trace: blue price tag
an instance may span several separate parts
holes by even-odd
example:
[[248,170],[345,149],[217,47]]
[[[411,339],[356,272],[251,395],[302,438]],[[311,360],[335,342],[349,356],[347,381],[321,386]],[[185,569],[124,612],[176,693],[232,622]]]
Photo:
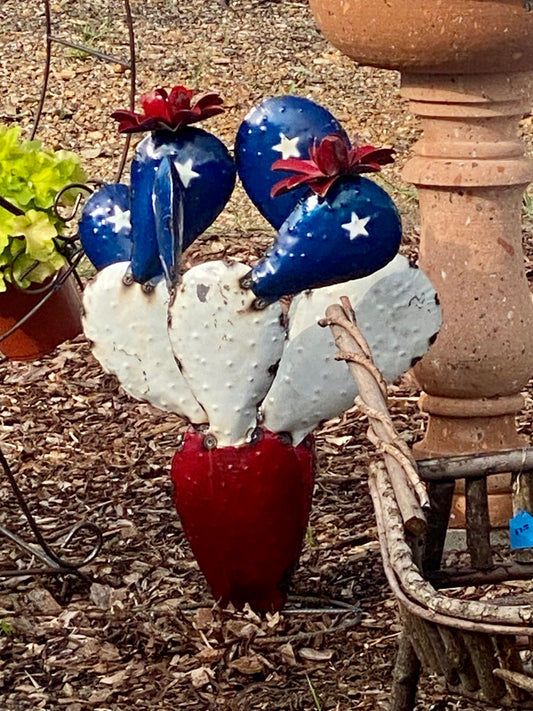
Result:
[[533,547],[533,516],[526,511],[520,510],[510,521],[510,542],[512,550],[523,548],[528,548]]

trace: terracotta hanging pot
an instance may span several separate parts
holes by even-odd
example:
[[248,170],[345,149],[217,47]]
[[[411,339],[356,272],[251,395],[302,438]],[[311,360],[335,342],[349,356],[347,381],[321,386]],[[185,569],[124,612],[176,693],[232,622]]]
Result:
[[[49,353],[59,344],[78,335],[82,331],[81,318],[81,301],[78,289],[73,279],[69,278],[58,290],[53,292],[32,316],[18,327],[12,334],[0,342],[0,351],[10,359],[20,361],[37,359]],[[0,335],[5,333],[27,315],[43,298],[48,292],[37,293],[33,290],[21,290],[9,284],[7,291],[0,294]]]

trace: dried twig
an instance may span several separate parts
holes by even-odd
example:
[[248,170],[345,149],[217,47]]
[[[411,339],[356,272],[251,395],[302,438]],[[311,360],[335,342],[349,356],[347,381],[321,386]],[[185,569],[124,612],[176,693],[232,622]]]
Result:
[[383,454],[406,529],[417,536],[425,532],[426,522],[422,507],[428,504],[428,499],[424,484],[419,479],[414,462],[409,451],[398,435],[388,412],[385,387],[382,376],[373,361],[368,347],[355,322],[355,316],[348,299],[342,297],[343,306],[333,305],[326,310],[326,320],[321,324],[330,326],[340,352],[337,357],[346,359],[351,372],[357,383],[360,394],[357,403],[370,420],[372,433],[369,437],[373,443],[384,442]]
[[493,674],[504,681],[526,691],[531,694],[533,694],[533,678],[527,676],[519,672],[497,668],[493,670]]
[[359,614],[339,624],[333,625],[324,629],[319,629],[308,632],[304,632],[283,636],[275,636],[259,638],[254,641],[259,646],[267,646],[283,644],[289,642],[304,642],[320,635],[325,635],[342,632],[359,625],[361,621],[361,615]]

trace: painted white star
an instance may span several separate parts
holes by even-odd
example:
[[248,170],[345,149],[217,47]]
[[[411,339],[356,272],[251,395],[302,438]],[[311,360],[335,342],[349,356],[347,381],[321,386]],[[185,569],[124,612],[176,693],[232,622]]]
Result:
[[200,177],[200,174],[192,169],[193,161],[190,157],[183,163],[175,162],[174,164],[177,170],[182,183],[185,188],[189,188],[188,187],[192,179]]
[[106,220],[106,222],[111,224],[117,233],[123,230],[131,230],[130,210],[122,210],[117,206],[115,206],[113,215],[108,217]]
[[343,224],[342,228],[348,230],[350,237],[350,241],[360,236],[369,236],[367,231],[365,228],[371,217],[359,218],[355,212],[352,212],[350,222]]
[[280,133],[280,143],[272,147],[272,150],[280,152],[282,155],[282,159],[286,160],[292,157],[298,158],[302,155],[297,147],[299,141],[299,137],[297,136],[291,139],[287,138],[283,133]]

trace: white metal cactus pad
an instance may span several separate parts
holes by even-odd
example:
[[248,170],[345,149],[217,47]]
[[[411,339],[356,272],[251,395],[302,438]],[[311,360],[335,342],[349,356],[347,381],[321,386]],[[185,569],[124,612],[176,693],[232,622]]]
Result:
[[285,337],[281,308],[278,302],[260,311],[252,309],[255,296],[252,291],[242,289],[238,281],[249,272],[249,266],[236,262],[213,261],[196,266],[186,272],[169,308],[169,336],[176,358],[189,385],[208,416],[209,430],[220,446],[242,443],[256,426],[257,408],[267,392],[282,354]]
[[[296,445],[322,421],[338,415],[352,406],[358,391],[346,363],[335,359],[336,348],[330,330],[317,326],[317,321],[324,316],[324,299],[320,296],[310,299],[300,298],[289,313],[289,320],[295,311],[294,320],[300,330],[294,333],[289,322],[289,337],[274,381],[263,403],[264,423],[269,430],[290,432]],[[365,290],[364,279],[336,286],[337,298],[347,294],[354,305],[358,324],[370,347],[375,361],[389,383],[408,369],[413,361],[423,355],[440,326],[441,312],[432,283],[422,271],[409,266],[408,261],[402,257],[395,263],[402,268],[394,271],[390,266],[381,271],[386,273]],[[323,309],[321,313],[316,312],[316,305]],[[302,329],[302,324],[315,324]],[[328,299],[332,295],[329,287]]]
[[139,283],[123,284],[123,278],[129,266],[129,262],[119,262],[104,268],[86,287],[83,300],[84,310],[83,324],[86,337],[93,342],[93,353],[105,370],[116,375],[126,391],[135,398],[147,401],[163,410],[177,413],[195,423],[204,423],[208,420],[206,414],[195,398],[176,364],[168,337],[167,326],[168,291],[162,279],[152,292],[146,293]]
[[302,331],[310,326],[315,325],[323,318],[327,307],[334,303],[339,303],[340,296],[348,296],[354,310],[368,291],[376,282],[382,279],[387,275],[398,271],[403,272],[408,268],[408,261],[403,255],[397,255],[391,262],[381,269],[366,277],[300,293],[293,298],[289,311],[289,338],[293,339]]

